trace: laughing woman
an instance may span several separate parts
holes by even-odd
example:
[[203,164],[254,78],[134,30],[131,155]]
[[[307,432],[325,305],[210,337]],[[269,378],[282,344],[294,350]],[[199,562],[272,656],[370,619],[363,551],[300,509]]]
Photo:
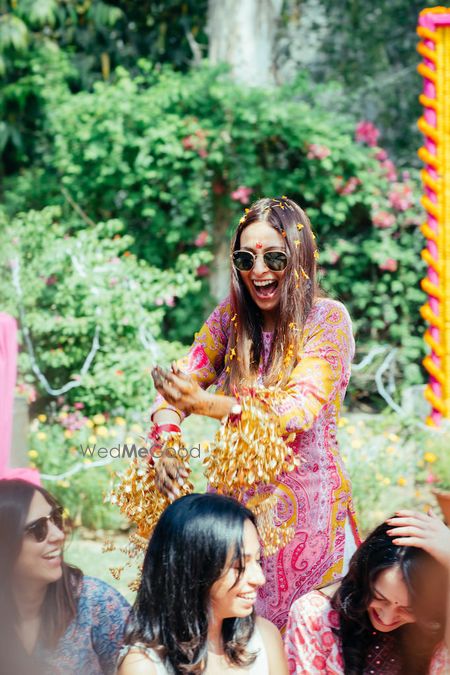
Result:
[[[345,561],[354,550],[356,534],[351,497],[351,487],[336,442],[336,424],[349,379],[354,347],[350,318],[343,304],[319,295],[316,279],[317,248],[308,217],[296,203],[285,197],[278,199],[262,199],[253,204],[240,221],[231,244],[231,293],[213,312],[199,332],[187,357],[173,366],[170,373],[157,367],[152,374],[159,394],[152,410],[152,438],[162,442],[166,434],[179,432],[180,421],[189,413],[209,416],[232,424],[242,415],[246,401],[257,388],[262,388],[278,434],[289,447],[297,460],[295,468],[287,473],[280,464],[277,478],[267,484],[260,483],[244,497],[274,495],[278,525],[293,528],[294,537],[275,554],[264,556],[264,571],[267,581],[259,593],[257,612],[281,627],[285,625],[289,608],[295,599],[315,587],[341,576]],[[186,473],[170,457],[163,457],[157,464],[159,488],[171,497],[178,495],[177,485]],[[220,490],[227,491],[227,486],[214,485]]]
[[23,480],[0,480],[0,675],[77,675],[81,674],[98,675],[113,673],[129,608],[128,603],[118,592],[99,579],[85,577],[80,570],[66,563],[63,558],[64,534],[63,509],[47,491]]

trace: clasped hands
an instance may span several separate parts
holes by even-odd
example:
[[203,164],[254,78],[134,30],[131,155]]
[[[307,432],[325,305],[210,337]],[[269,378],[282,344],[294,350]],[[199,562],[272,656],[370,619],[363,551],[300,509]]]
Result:
[[206,398],[206,394],[196,381],[189,375],[181,371],[175,363],[172,363],[170,372],[158,366],[152,369],[152,375],[156,389],[164,398],[169,404],[186,413],[202,414],[202,405]]

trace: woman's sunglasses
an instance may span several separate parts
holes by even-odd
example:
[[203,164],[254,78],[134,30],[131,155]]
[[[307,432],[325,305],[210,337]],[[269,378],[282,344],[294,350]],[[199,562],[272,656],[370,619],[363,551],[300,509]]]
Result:
[[[263,254],[263,259],[266,266],[272,271],[278,272],[283,270],[287,267],[288,261],[288,255],[283,251],[268,251]],[[238,271],[250,271],[253,267],[256,261],[256,254],[250,251],[241,250],[233,251],[232,258],[233,264]]]
[[49,528],[48,521],[50,521],[59,529],[63,532],[64,524],[63,507],[55,507],[48,516],[44,516],[25,526],[24,531],[25,534],[30,535],[39,543],[43,542],[47,537]]

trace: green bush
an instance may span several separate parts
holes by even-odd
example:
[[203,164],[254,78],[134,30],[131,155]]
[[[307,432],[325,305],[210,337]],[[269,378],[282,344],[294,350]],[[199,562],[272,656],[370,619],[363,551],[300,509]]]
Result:
[[[0,262],[4,272],[0,286],[0,298],[5,310],[20,318],[29,333],[38,365],[54,389],[72,381],[79,381],[79,386],[70,389],[59,403],[82,403],[88,413],[138,411],[145,410],[153,396],[152,381],[149,375],[149,367],[158,361],[171,359],[180,353],[180,345],[165,342],[163,323],[165,305],[173,303],[175,298],[196,290],[200,284],[196,274],[197,267],[208,260],[209,253],[202,251],[180,255],[174,268],[162,271],[135,257],[129,250],[133,243],[132,236],[123,233],[124,225],[118,220],[111,220],[74,232],[62,221],[59,207],[49,207],[41,211],[32,211],[18,215],[8,227],[4,220],[0,234]],[[28,346],[25,342],[19,359],[21,376],[28,382],[35,382]],[[99,345],[87,373],[79,375],[92,346],[97,330]],[[51,398],[41,386],[37,408],[41,410]]]

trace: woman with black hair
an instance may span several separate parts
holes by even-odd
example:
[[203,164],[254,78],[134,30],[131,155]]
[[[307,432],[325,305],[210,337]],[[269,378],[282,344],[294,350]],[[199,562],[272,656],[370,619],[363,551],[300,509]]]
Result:
[[0,675],[81,675],[113,674],[119,650],[122,644],[123,629],[129,610],[129,604],[116,590],[98,579],[85,577],[79,569],[66,563],[63,558],[65,536],[64,529],[63,508],[45,489],[23,480],[1,479],[0,484]]
[[141,582],[126,631],[126,645],[119,660],[118,675],[156,675],[244,673],[258,675],[288,675],[281,636],[275,626],[268,621],[255,616],[254,607],[258,588],[265,582],[260,565],[260,547],[253,513],[235,500],[224,496],[208,494],[191,494],[174,501],[163,513],[150,540],[144,562]]
[[313,591],[296,601],[291,609],[286,635],[286,647],[290,673],[314,675],[324,673],[331,675],[448,675],[450,671],[449,579],[450,565],[450,531],[431,511],[427,514],[404,510],[373,531],[355,553],[351,561],[349,571],[337,588],[331,587]]

